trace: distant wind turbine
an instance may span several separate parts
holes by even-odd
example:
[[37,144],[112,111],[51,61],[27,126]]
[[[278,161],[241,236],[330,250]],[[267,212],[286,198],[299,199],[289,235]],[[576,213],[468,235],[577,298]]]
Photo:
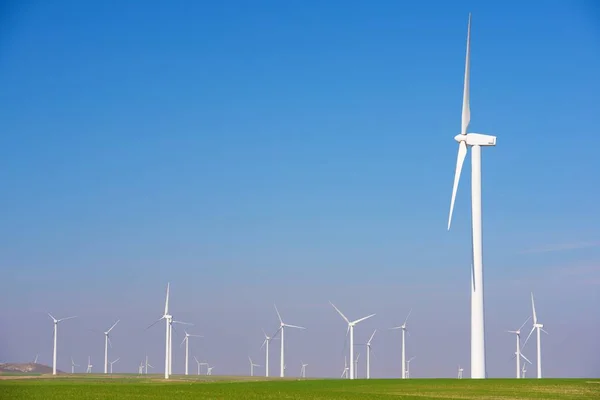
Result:
[[392,330],[401,329],[402,331],[402,350],[401,348],[402,356],[402,364],[401,371],[402,369],[401,375],[402,379],[405,379],[407,374],[406,373],[406,353],[405,338],[405,334],[408,332],[410,336],[410,334],[407,330],[407,322],[412,312],[412,308],[408,314],[404,322],[401,326],[396,326],[398,327],[391,328]]
[[524,378],[526,377],[526,365],[524,362],[522,366],[521,377]]
[[358,379],[358,362],[360,355],[360,353],[358,353],[354,362],[354,369],[355,379]]
[[200,335],[190,334],[184,330],[185,335],[184,338],[181,343],[180,346],[185,342],[185,375],[188,375],[188,367],[189,347],[189,337],[204,337]]
[[75,367],[79,367],[79,365],[75,363],[72,357],[71,358],[71,373],[74,374],[75,372]]
[[264,348],[265,346],[265,377],[269,377],[269,346],[270,342],[273,338],[267,335],[265,331],[263,329],[263,333],[265,337],[265,338],[261,346],[261,350],[263,346]]
[[274,336],[280,333],[281,346],[280,355],[280,377],[284,377],[285,373],[284,350],[284,328],[307,329],[300,326],[292,325],[284,323],[278,310],[275,304],[275,309],[280,322],[280,327]]
[[197,375],[200,375],[200,366],[202,365],[199,361],[195,355],[194,358],[197,364]]
[[118,324],[120,320],[118,320],[105,332],[104,333],[105,339],[104,360],[104,373],[107,374],[108,372],[108,349],[109,343],[112,349],[112,344],[111,344],[109,335],[112,329]]
[[260,365],[253,363],[253,362],[249,356],[248,357],[250,364],[250,376],[254,376],[254,367],[260,367]]
[[60,322],[64,321],[69,319],[76,318],[76,316],[66,317],[67,318],[58,319],[54,318],[49,312],[48,314],[53,321],[54,325],[53,338],[53,375],[56,375],[57,355],[57,327]]
[[463,96],[461,133],[455,136],[455,140],[459,142],[459,146],[448,223],[448,230],[450,229],[457,190],[463,164],[467,154],[467,147],[471,146],[471,154],[472,234],[471,311],[471,377],[475,379],[486,379],[485,336],[484,313],[483,278],[482,231],[481,184],[481,146],[496,146],[496,137],[488,135],[475,133],[467,133],[470,120],[469,81],[470,75],[470,45],[471,15],[469,15]]
[[208,366],[207,364],[207,374],[205,375],[210,375],[208,376],[212,375],[212,371],[214,367],[215,366]]
[[113,364],[119,361],[120,358],[115,359],[114,361],[110,362],[110,373],[112,376],[113,370]]
[[91,362],[91,358],[92,357],[88,356],[88,363],[86,373],[91,373],[92,371],[93,364],[92,366]]
[[365,345],[367,347],[366,356],[367,357],[366,362],[366,378],[370,380],[370,365],[371,347],[371,343],[374,336],[377,330],[374,330],[371,336]]
[[347,362],[347,356],[344,356],[344,368],[342,374],[341,373],[341,378],[343,378],[348,379],[349,375],[348,374],[349,368]]
[[354,329],[355,325],[363,321],[376,315],[377,314],[372,314],[362,318],[352,321],[350,321],[331,301],[330,303],[333,307],[348,324],[347,332],[346,334],[350,333],[350,342],[349,346],[350,350],[350,362],[349,379],[354,379],[354,362],[353,364],[354,356]]
[[417,357],[412,357],[408,360],[407,360],[406,377],[407,379],[410,378],[410,362],[414,360]]
[[148,368],[154,368],[148,361],[148,357],[146,354],[145,361],[145,373],[147,376],[148,372]]
[[140,365],[138,367],[138,374],[141,375],[143,374],[144,366],[144,362],[143,359],[140,363]]
[[33,364],[37,364],[38,359],[38,355],[37,353],[33,362]]
[[309,365],[301,362],[301,376],[302,378],[306,378],[306,367]]
[[530,361],[521,353],[521,347],[520,338],[521,330],[525,324],[529,321],[530,317],[527,318],[527,319],[517,330],[513,331],[506,331],[506,332],[515,334],[516,336],[516,350],[515,354],[516,362],[516,378],[519,379],[520,377],[520,370],[521,372],[520,364],[521,358],[522,358],[528,362]]
[[460,365],[458,367],[458,377],[456,378],[461,379],[463,378],[463,367],[462,369]]
[[541,349],[541,336],[540,332],[542,331],[547,334],[549,333],[543,329],[543,324],[539,323],[537,317],[535,308],[534,299],[533,293],[531,293],[531,297],[533,318],[533,326],[523,345],[524,348],[532,333],[537,329],[537,377],[538,379],[542,378]]

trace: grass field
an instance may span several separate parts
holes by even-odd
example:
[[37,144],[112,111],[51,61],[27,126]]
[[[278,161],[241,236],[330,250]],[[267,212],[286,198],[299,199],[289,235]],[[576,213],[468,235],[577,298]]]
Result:
[[478,381],[450,379],[373,380],[274,380],[266,381],[220,377],[180,378],[175,376],[169,383],[157,378],[84,376],[74,377],[40,378],[6,377],[0,381],[0,399],[28,399],[51,400],[88,399],[206,399],[210,400],[225,399],[271,400],[290,399],[324,400],[329,399],[463,399],[491,400],[512,399],[571,399],[575,400],[600,399],[600,380],[580,379],[509,380],[495,379]]

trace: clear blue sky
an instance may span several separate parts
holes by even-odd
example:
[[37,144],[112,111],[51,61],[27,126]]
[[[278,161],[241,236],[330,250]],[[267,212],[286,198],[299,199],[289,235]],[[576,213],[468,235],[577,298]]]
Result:
[[[14,2],[0,5],[0,304],[0,361],[29,361],[39,352],[41,362],[51,364],[52,323],[46,314],[81,316],[59,328],[59,369],[68,370],[71,354],[82,366],[88,355],[101,367],[103,337],[89,330],[104,330],[120,317],[113,335],[115,371],[133,371],[146,352],[161,371],[164,329],[142,330],[162,313],[166,281],[172,282],[172,306],[175,317],[197,324],[193,331],[206,336],[193,344],[194,355],[216,365],[214,373],[247,374],[249,354],[263,365],[261,328],[276,330],[275,301],[286,319],[309,329],[287,335],[288,374],[299,375],[301,360],[309,364],[308,375],[339,376],[343,367],[344,323],[328,304],[330,299],[353,319],[374,312],[378,315],[357,328],[357,341],[366,340],[374,327],[381,330],[374,342],[373,376],[399,375],[399,334],[386,329],[400,323],[412,306],[408,355],[418,357],[411,365],[413,376],[454,376],[459,362],[469,371],[470,165],[463,171],[452,232],[446,228],[459,131],[467,16],[472,11],[471,130],[498,135],[498,146],[483,153],[484,255],[489,376],[513,376],[514,338],[502,330],[517,328],[530,313],[529,292],[535,290],[539,316],[551,335],[543,337],[544,371],[547,376],[599,376],[600,350],[597,339],[600,282],[600,134],[600,9],[594,2],[356,1],[303,2],[99,1]],[[182,372],[182,350],[176,346],[173,371]],[[272,350],[272,374],[276,374],[278,350]],[[524,352],[534,361],[533,341]]]

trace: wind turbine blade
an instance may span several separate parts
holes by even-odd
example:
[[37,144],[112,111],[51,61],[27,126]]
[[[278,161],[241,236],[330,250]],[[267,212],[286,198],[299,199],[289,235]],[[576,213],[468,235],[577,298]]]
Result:
[[302,329],[306,329],[305,327],[297,326],[296,325],[284,324],[285,327],[293,328]]
[[199,363],[199,362],[196,356],[194,356],[195,361],[198,363]]
[[178,324],[191,326],[195,325],[193,323],[189,323],[180,321],[172,321],[173,324]]
[[165,318],[164,316],[160,318],[146,328],[146,330],[150,328]]
[[164,315],[168,315],[169,298],[170,286],[170,282],[168,282],[166,292],[166,297],[165,306]]
[[467,153],[467,146],[465,141],[461,141],[459,144],[455,174],[452,193],[448,224],[448,230],[450,230],[453,213],[458,186],[462,169]]
[[401,326],[397,326],[396,327],[388,328],[391,330],[395,330],[400,329],[403,327]]
[[522,353],[520,353],[521,357],[527,362],[531,365],[532,365],[531,361],[526,358]]
[[367,343],[367,345],[371,345],[370,344],[377,330],[375,329],[372,334],[370,338]]
[[534,326],[527,337],[525,341],[521,347],[521,348],[525,348],[524,347],[528,341],[535,329],[535,326]]
[[463,99],[462,111],[461,132],[462,135],[466,135],[469,123],[470,123],[470,103],[469,99],[470,79],[470,42],[471,20],[471,14],[469,14],[468,30],[467,39],[467,45],[465,65],[465,74],[464,78]]
[[283,324],[283,322],[280,314],[275,304],[274,305],[276,312],[281,324]]
[[113,347],[111,342],[110,337],[107,336],[107,340],[110,347],[111,349]]
[[334,308],[342,317],[349,325],[350,323],[350,322],[344,314],[330,301],[330,303]]
[[532,308],[533,314],[533,323],[536,324],[537,324],[537,319],[536,312],[535,308],[534,299],[533,293],[531,293]]
[[264,330],[264,329],[261,328],[262,331],[266,339],[267,337],[268,339],[268,336]]
[[112,362],[115,363],[119,361],[120,359],[121,358],[118,358]]
[[372,314],[370,315],[369,315],[365,317],[359,319],[352,322],[354,324],[358,324],[358,323],[370,318],[376,315],[377,314]]
[[540,328],[540,330],[548,335],[550,334],[545,330],[542,328]]
[[107,332],[107,334],[111,332],[110,331],[121,321],[119,320],[117,320],[109,329]]
[[506,330],[505,332],[510,333],[516,334],[519,332],[517,331]]
[[262,343],[261,347],[260,348],[260,349],[264,348],[265,344],[267,343],[267,339],[265,339]]
[[75,318],[77,318],[77,316],[71,316],[69,317],[68,317],[57,320],[57,322],[61,322],[67,320]]
[[49,312],[48,314],[53,321],[57,321]]
[[180,348],[186,340],[187,338],[187,336],[184,336],[184,337],[181,343],[180,344]]
[[412,312],[412,308],[411,308],[405,320],[403,325],[407,325],[406,324]]
[[[530,315],[525,321],[519,328],[518,331],[520,331],[531,318]],[[512,332],[515,333],[517,332]]]

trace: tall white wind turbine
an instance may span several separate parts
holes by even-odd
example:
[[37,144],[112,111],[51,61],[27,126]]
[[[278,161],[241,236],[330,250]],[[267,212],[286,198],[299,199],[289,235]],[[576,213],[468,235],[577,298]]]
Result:
[[269,377],[269,347],[270,341],[274,339],[273,338],[266,334],[266,333],[263,329],[263,333],[265,337],[265,338],[261,346],[261,350],[263,346],[264,348],[265,346],[265,377]]
[[284,377],[285,373],[284,350],[284,328],[289,327],[287,328],[307,329],[303,327],[284,323],[278,310],[275,304],[275,309],[279,319],[280,323],[280,327],[274,336],[280,333],[281,346],[280,355],[280,377]]
[[541,336],[540,332],[542,331],[547,334],[549,333],[543,329],[543,324],[539,323],[536,313],[534,301],[533,293],[531,293],[531,297],[533,318],[533,326],[523,345],[523,348],[536,328],[537,330],[537,377],[538,379],[542,378],[541,357]]
[[111,345],[109,335],[112,329],[118,324],[120,320],[117,320],[108,330],[104,332],[105,339],[104,360],[104,373],[107,374],[108,370],[108,349],[109,343],[112,349],[112,343]]
[[412,308],[408,314],[404,322],[401,326],[396,326],[398,327],[391,328],[392,330],[401,329],[402,331],[402,368],[401,366],[402,371],[401,373],[402,379],[405,379],[407,374],[406,373],[406,355],[405,336],[408,331],[407,330],[407,322],[412,312]]
[[166,298],[164,312],[163,316],[157,320],[145,329],[148,329],[160,321],[164,319],[166,324],[165,343],[165,365],[164,378],[169,380],[170,370],[170,362],[171,336],[170,338],[171,330],[171,325],[172,317],[169,313],[169,298],[170,284],[168,282],[166,292]]
[[367,353],[366,358],[367,356],[366,365],[366,378],[370,380],[370,366],[371,346],[371,342],[376,332],[376,330],[374,330],[371,336],[367,342],[366,345],[367,349]]
[[525,324],[529,321],[530,317],[527,318],[527,319],[517,330],[513,331],[507,331],[508,333],[512,333],[516,335],[516,350],[515,354],[516,362],[516,378],[519,379],[520,377],[520,372],[521,371],[520,362],[522,357],[525,361],[529,362],[529,361],[521,352],[521,347],[520,338],[521,330]]
[[350,333],[350,342],[349,346],[350,350],[350,360],[349,379],[354,379],[354,328],[356,324],[363,321],[376,315],[377,314],[372,314],[362,318],[352,321],[348,320],[348,319],[331,301],[330,303],[333,307],[348,324],[347,332],[346,334]]
[[112,376],[113,370],[113,364],[119,361],[121,359],[119,358],[115,359],[114,361],[110,362],[110,373]]
[[463,96],[461,133],[454,138],[459,142],[459,146],[448,224],[448,230],[450,229],[457,190],[462,168],[467,152],[467,147],[471,146],[471,157],[472,169],[471,173],[472,227],[471,316],[471,378],[486,379],[485,335],[484,318],[483,273],[482,234],[481,191],[481,146],[496,146],[496,137],[484,134],[472,133],[466,133],[470,120],[469,86],[470,68],[470,43],[471,15],[469,15]]
[[74,318],[77,318],[74,316],[68,317],[60,319],[57,319],[53,317],[49,312],[48,314],[53,321],[54,325],[53,336],[53,375],[56,375],[57,355],[57,328],[59,323],[66,320]]
[[188,375],[188,367],[189,347],[189,337],[204,337],[200,335],[190,334],[184,330],[185,335],[184,338],[181,343],[180,346],[185,342],[185,375]]

